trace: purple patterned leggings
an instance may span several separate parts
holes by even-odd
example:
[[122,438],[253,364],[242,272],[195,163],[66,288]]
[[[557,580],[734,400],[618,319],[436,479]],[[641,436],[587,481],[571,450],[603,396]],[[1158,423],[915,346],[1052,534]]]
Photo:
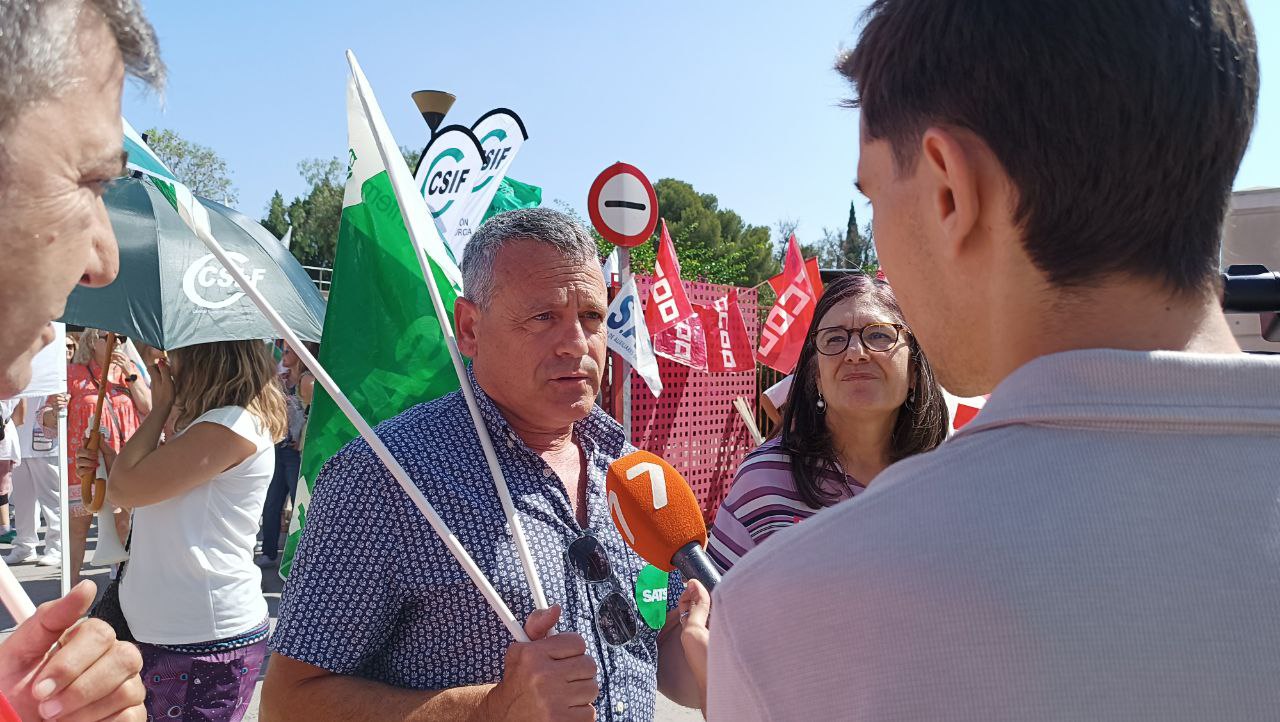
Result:
[[183,722],[239,722],[247,712],[267,650],[267,639],[252,645],[227,652],[203,655],[182,654],[144,643],[137,644],[143,657],[142,679],[146,688],[146,705],[149,721],[176,720]]

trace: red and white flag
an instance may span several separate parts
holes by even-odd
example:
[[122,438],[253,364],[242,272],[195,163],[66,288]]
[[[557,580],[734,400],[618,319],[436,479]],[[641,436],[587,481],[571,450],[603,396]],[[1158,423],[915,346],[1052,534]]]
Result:
[[726,296],[719,299],[711,306],[694,305],[704,330],[708,348],[707,354],[708,370],[712,372],[741,372],[753,370],[755,365],[755,357],[738,302],[737,289],[733,288]]
[[680,265],[664,219],[661,226],[660,244],[656,259],[654,282],[650,289],[648,301],[645,311],[645,323],[655,338],[655,350],[658,336],[664,331],[695,315],[680,278]]
[[944,391],[944,398],[951,412],[952,430],[959,430],[977,417],[990,395],[966,398],[954,396]]
[[[824,285],[821,278],[818,257],[813,257],[805,261],[805,268],[816,298],[820,298],[824,290]],[[767,280],[776,296],[781,296],[789,282],[785,273],[781,273]]]
[[653,349],[656,354],[681,364],[703,371],[708,371],[708,345],[706,336],[699,316],[695,313],[692,317],[680,321],[668,329],[653,336]]
[[817,294],[811,281],[797,241],[793,233],[789,240],[782,276],[782,283],[774,287],[782,289],[762,328],[758,356],[761,362],[783,373],[792,373],[797,362],[816,306]]

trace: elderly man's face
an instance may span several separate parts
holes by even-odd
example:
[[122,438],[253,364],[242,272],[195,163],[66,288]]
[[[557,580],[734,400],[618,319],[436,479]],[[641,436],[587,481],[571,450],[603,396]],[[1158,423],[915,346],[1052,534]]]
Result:
[[102,199],[106,183],[123,173],[121,102],[124,68],[116,43],[105,23],[95,12],[85,11],[81,17],[74,57],[68,59],[73,80],[59,95],[25,109],[0,134],[0,395],[4,398],[18,392],[29,381],[31,357],[54,338],[49,322],[62,314],[66,299],[77,283],[102,287],[114,280],[119,266],[116,244]]
[[579,264],[569,262],[556,249],[536,241],[518,240],[506,244],[499,253],[495,270],[496,289],[489,307],[482,310],[468,305],[458,313],[460,347],[473,361],[478,381],[518,430],[549,431],[561,430],[589,414],[600,386],[606,350],[605,318],[607,311],[606,293],[600,266],[590,261]]

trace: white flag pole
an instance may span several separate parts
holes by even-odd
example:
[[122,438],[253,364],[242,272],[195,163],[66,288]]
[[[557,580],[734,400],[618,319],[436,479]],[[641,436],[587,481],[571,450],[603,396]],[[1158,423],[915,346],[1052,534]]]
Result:
[[408,203],[421,202],[423,212],[427,212],[426,200],[414,192],[407,166],[395,143],[367,80],[353,52],[348,50],[346,55],[354,77],[357,92],[397,200],[409,237],[415,248],[419,263],[456,373],[507,519],[536,607],[545,610],[548,606],[522,526],[511,499],[506,480],[495,454],[492,442],[468,379],[453,329],[442,302],[421,233],[438,233],[433,223],[416,224]]
[[59,410],[57,418],[57,427],[59,458],[59,487],[60,553],[61,557],[60,574],[60,586],[61,596],[66,596],[70,591],[71,570],[70,531],[68,488],[69,479],[67,451],[68,447],[67,410],[65,404]]
[[4,561],[0,558],[0,600],[6,608],[16,625],[20,625],[35,614],[35,607],[30,598]]

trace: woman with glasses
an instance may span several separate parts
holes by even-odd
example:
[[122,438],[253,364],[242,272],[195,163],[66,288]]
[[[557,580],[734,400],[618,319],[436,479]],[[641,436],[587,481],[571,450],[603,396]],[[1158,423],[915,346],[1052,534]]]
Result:
[[[71,482],[68,487],[70,543],[70,577],[73,586],[79,582],[93,516],[82,504],[80,483],[76,480],[74,464],[88,438],[99,395],[106,396],[99,422],[101,433],[101,451],[108,470],[113,466],[116,454],[139,427],[141,420],[151,409],[151,395],[138,370],[120,346],[108,353],[107,331],[88,328],[80,333],[76,349],[68,365],[68,439],[67,449]],[[129,512],[118,506],[113,506],[117,538],[125,541],[129,535]],[[107,388],[100,388],[103,366],[110,366]]]
[[717,513],[707,551],[723,572],[766,538],[864,490],[884,468],[897,460],[935,448],[945,439],[949,413],[929,364],[909,330],[888,283],[853,273],[832,283],[820,299],[798,363],[779,434],[749,454],[740,466],[729,494]]

